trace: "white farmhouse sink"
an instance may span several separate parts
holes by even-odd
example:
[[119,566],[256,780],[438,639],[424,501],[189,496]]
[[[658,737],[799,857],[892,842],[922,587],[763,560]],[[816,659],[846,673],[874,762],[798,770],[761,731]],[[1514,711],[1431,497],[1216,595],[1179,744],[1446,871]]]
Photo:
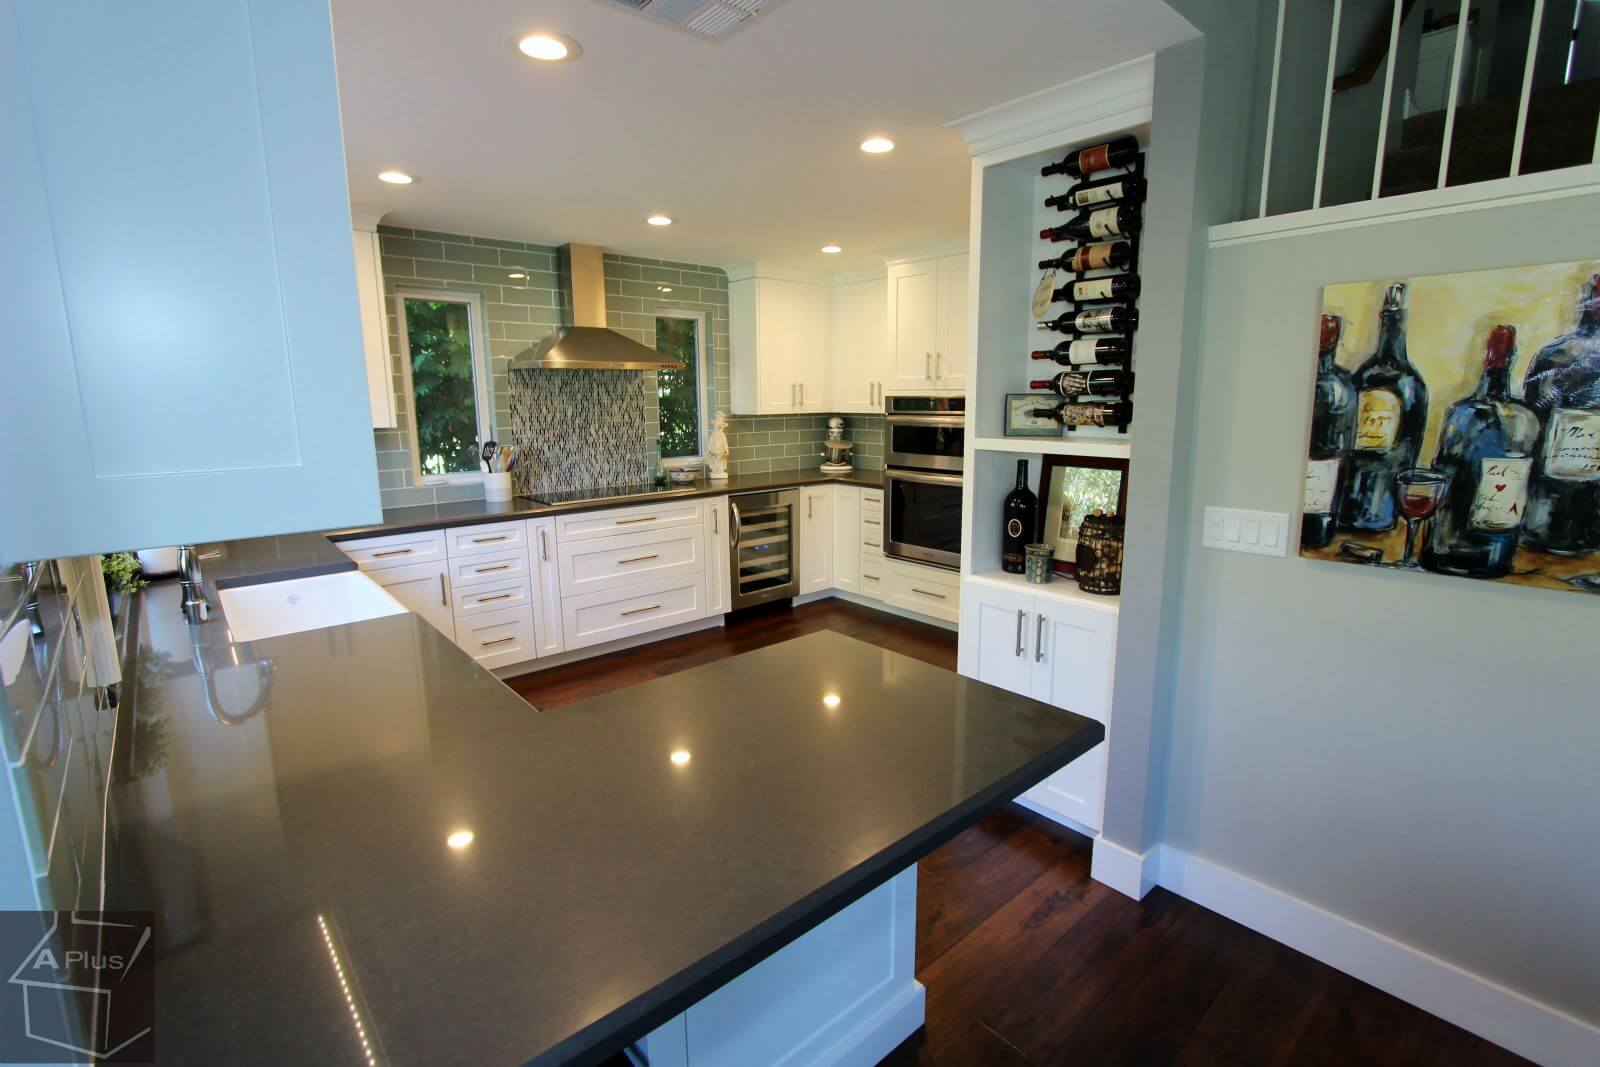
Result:
[[404,613],[407,609],[389,593],[357,570],[271,583],[232,587],[218,591],[228,626],[235,641],[251,641]]

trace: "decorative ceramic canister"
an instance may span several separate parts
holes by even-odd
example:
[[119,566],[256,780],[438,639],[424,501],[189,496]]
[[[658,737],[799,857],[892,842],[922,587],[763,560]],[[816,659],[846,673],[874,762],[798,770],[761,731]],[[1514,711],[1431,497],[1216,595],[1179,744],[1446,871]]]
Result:
[[1054,546],[1047,543],[1034,543],[1025,546],[1025,571],[1026,581],[1033,584],[1047,584],[1053,580],[1053,571]]
[[718,412],[715,417],[713,430],[705,454],[707,476],[710,481],[726,481],[728,477],[728,460],[730,451],[726,428],[728,424],[728,415],[723,412]]
[[1120,593],[1122,571],[1125,523],[1123,518],[1096,510],[1083,518],[1077,536],[1076,577],[1080,588],[1086,592],[1105,595],[1116,595]]

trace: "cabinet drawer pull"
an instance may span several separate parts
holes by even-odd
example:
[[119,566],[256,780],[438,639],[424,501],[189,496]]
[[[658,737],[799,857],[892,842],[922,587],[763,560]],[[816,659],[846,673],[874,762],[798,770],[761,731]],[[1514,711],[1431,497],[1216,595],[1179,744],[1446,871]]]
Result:
[[449,603],[446,582],[446,575],[442,570],[439,574],[440,602],[442,606],[448,606]]
[[503,563],[491,566],[475,568],[475,573],[489,573],[512,569],[513,564],[509,563]]
[[481,642],[481,647],[488,647],[515,641],[517,639],[515,635],[506,636],[487,641]]
[[476,537],[472,539],[472,543],[477,544],[498,542],[510,539],[510,535],[506,534],[484,537]]
[[880,520],[870,519],[866,519],[864,518],[861,520],[863,524],[872,525],[881,525]]
[[616,521],[614,525],[626,525],[657,521],[657,516],[652,515],[642,517]]
[[864,580],[879,581],[879,576],[870,574],[865,574],[864,572],[863,577]]
[[661,605],[659,603],[619,613],[619,617],[626,617],[661,609]]
[[515,593],[502,593],[500,594],[485,596],[481,596],[477,598],[477,603],[487,603],[515,597]]
[[413,552],[413,548],[408,547],[406,548],[374,552],[372,558],[381,558],[400,555],[409,554]]
[[872,541],[863,541],[863,545],[866,547],[875,548],[881,548],[880,542]]
[[618,565],[628,564],[645,561],[652,560],[659,558],[659,554],[648,554],[639,556],[620,559],[617,562]]
[[911,591],[913,592],[943,600],[948,599],[945,594],[930,591],[916,587],[911,587]]

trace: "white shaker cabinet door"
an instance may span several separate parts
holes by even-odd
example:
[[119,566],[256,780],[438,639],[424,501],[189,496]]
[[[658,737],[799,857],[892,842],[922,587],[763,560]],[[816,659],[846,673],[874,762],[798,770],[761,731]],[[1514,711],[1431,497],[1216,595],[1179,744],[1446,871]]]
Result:
[[1032,648],[1033,596],[1029,593],[968,581],[961,590],[960,634],[958,648],[958,669],[962,674],[988,684],[1024,695],[1030,692],[1033,673]]
[[941,257],[937,262],[937,290],[936,337],[934,371],[935,377],[934,385],[941,389],[965,388],[966,375],[969,287],[968,269],[969,257],[965,254]]
[[834,485],[832,497],[832,585],[839,590],[855,594],[861,593],[861,556],[862,552],[861,491],[859,487],[848,485]]
[[928,388],[934,385],[934,353],[937,346],[937,311],[938,293],[937,260],[929,260],[894,264],[889,270],[887,320],[893,369],[892,389]]
[[708,617],[727,613],[731,607],[730,587],[731,577],[730,545],[728,523],[728,498],[723,496],[709,498],[705,503],[706,520],[703,526],[706,538],[707,608],[706,613]]
[[832,485],[814,485],[801,488],[797,525],[799,529],[799,593],[804,594],[826,591],[832,584],[833,529],[832,520]]
[[392,567],[367,572],[367,577],[379,584],[409,610],[431,624],[451,640],[455,640],[456,632],[447,562],[438,562]]
[[564,651],[564,642],[555,518],[527,520],[528,546],[530,554],[534,616],[536,656],[545,656]]
[[0,559],[16,560],[368,524],[381,517],[327,0],[180,0],[156,6],[122,0],[8,3],[0,7],[0,282],[7,294],[0,320],[5,343],[0,423],[27,458],[10,464],[8,494],[25,505],[0,512]]

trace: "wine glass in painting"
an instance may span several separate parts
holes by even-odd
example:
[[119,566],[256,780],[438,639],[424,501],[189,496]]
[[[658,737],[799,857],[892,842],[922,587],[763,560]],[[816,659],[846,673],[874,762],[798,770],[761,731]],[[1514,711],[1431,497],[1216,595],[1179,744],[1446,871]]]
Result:
[[1451,473],[1428,468],[1411,468],[1399,474],[1395,483],[1400,512],[1406,524],[1405,545],[1403,558],[1392,566],[1404,568],[1419,568],[1414,558],[1418,531],[1422,523],[1433,515],[1450,482]]

